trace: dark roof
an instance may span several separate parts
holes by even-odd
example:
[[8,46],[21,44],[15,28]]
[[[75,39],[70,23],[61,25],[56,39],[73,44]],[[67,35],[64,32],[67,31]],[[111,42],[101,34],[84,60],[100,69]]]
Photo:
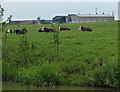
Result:
[[58,18],[65,17],[69,17],[67,16],[56,16],[53,18]]

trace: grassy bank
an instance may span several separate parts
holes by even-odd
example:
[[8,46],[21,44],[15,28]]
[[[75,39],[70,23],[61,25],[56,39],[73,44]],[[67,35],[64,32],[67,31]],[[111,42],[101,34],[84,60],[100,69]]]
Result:
[[[120,78],[118,74],[118,27],[117,22],[105,22],[101,23],[86,23],[80,24],[82,23],[70,24],[61,24],[61,26],[66,27],[68,27],[72,29],[72,31],[64,31],[59,33],[59,55],[56,55],[54,37],[54,33],[38,33],[37,30],[41,28],[43,25],[22,25],[19,26],[15,25],[7,26],[5,30],[9,28],[13,29],[17,28],[18,29],[26,28],[28,31],[24,36],[22,35],[17,35],[13,33],[11,34],[3,34],[3,38],[2,42],[3,48],[2,47],[3,59],[3,81],[7,81],[12,80],[18,82],[29,84],[32,84],[36,86],[45,86],[66,85],[87,86],[93,86],[110,87],[117,88],[119,83],[118,78]],[[94,30],[91,32],[84,32],[76,30],[78,29],[80,25],[87,26],[85,27],[90,27]],[[44,25],[46,27],[52,28],[51,25]],[[56,23],[54,26],[57,27]]]

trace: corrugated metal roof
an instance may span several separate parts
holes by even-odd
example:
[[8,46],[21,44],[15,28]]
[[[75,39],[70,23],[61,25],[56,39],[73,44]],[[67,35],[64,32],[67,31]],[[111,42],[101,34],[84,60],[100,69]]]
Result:
[[83,17],[115,17],[109,14],[81,14],[76,16]]

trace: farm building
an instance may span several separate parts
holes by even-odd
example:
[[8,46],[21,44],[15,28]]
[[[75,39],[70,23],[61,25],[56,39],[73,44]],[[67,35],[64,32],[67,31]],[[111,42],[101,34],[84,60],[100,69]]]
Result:
[[56,16],[52,19],[53,21],[53,23],[59,23],[57,22],[63,23],[67,23],[71,21],[71,20],[70,16]]
[[12,21],[8,24],[11,25],[25,25],[38,24],[48,24],[52,23],[52,20],[40,20],[36,19],[38,20],[26,20],[16,21]]
[[46,20],[42,19],[42,21],[40,17],[37,18],[37,23],[40,24],[48,24],[52,23],[52,20]]
[[21,21],[12,21],[8,24],[11,25],[26,25],[33,24],[37,24],[37,21],[35,20],[23,20]]
[[8,24],[11,25],[23,25],[38,24],[45,24],[56,23],[60,22],[61,23],[80,23],[95,22],[99,22],[110,21],[114,21],[114,18],[115,20],[113,13],[112,15],[108,14],[103,14],[105,13],[101,14],[77,14],[79,15],[73,14],[69,14],[65,16],[56,16],[51,20],[46,20],[42,19],[42,21],[39,16],[37,19],[38,20],[28,20],[16,21],[12,21]]
[[49,24],[52,23],[52,20],[45,20],[45,24]]
[[41,24],[51,24],[52,22],[52,20],[43,20],[45,19],[41,20]]
[[56,16],[53,18],[53,22],[56,23],[58,23],[59,20],[61,24],[62,23],[81,23],[94,22],[99,22],[110,21],[114,21],[114,15],[106,14],[102,13],[104,14],[78,14],[80,15],[72,14],[68,14],[68,16]]

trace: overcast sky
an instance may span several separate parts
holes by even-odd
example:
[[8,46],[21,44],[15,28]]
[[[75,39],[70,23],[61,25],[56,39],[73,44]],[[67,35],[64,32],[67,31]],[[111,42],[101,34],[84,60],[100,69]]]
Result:
[[0,1],[9,2],[116,2],[120,1],[120,0],[0,0]]
[[[3,3],[4,5],[5,12],[4,17],[5,20],[10,14],[13,15],[13,19],[33,19],[39,16],[44,19],[50,19],[57,14],[63,14],[76,13],[81,12],[81,14],[87,14],[89,12],[94,13],[95,7],[97,7],[99,12],[100,12],[100,13],[104,11],[107,14],[111,14],[111,13],[113,10],[116,17],[117,19],[118,17],[118,9],[117,4],[118,6],[117,2],[120,1],[120,0],[1,0],[4,2],[9,2],[7,3]],[[43,7],[43,3],[42,5],[38,5],[38,3],[37,4],[35,3],[24,3],[25,2],[45,2],[45,5],[47,4],[46,2],[83,2],[83,1],[88,3],[90,2],[102,2],[101,4],[97,3],[97,5],[92,3],[91,4],[91,5],[88,4],[88,5],[84,7],[85,6],[81,5],[78,8],[78,5],[72,3],[72,9],[71,7],[68,3],[64,3],[61,5],[65,7],[60,8],[62,7],[59,4],[61,3],[57,3],[60,7],[58,8],[56,8],[56,7],[53,3],[52,7],[50,3],[49,8],[48,10],[48,7],[44,7],[44,10]],[[9,3],[11,2],[24,2],[22,3],[16,3],[14,6],[14,3]],[[114,2],[110,4],[106,3],[103,2],[105,2]],[[67,6],[63,4],[68,4],[68,6]],[[31,8],[31,5],[32,4],[32,6],[35,6]],[[19,5],[22,4],[22,7]],[[40,4],[42,3],[39,3]]]

